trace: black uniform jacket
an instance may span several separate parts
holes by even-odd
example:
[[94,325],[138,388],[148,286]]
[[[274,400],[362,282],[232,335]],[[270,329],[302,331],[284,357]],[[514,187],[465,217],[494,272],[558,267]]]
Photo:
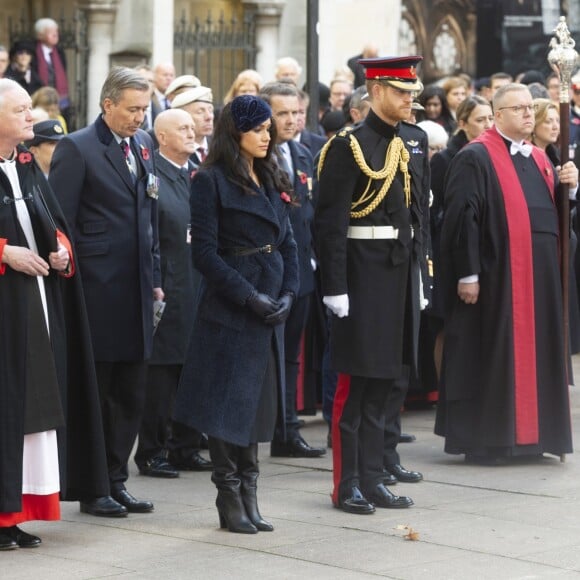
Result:
[[[367,190],[369,178],[364,175],[354,158],[348,130],[339,133],[330,144],[322,163],[315,224],[324,295],[349,295],[350,315],[342,319],[332,316],[331,343],[331,361],[334,369],[352,375],[379,378],[395,378],[401,375],[403,363],[416,366],[419,319],[420,278],[428,291],[428,276],[426,261],[429,245],[429,170],[426,135],[419,127],[401,122],[396,127],[386,124],[371,110],[366,120],[351,130],[360,145],[366,163],[375,171],[384,169],[387,147],[398,134],[410,155],[408,168],[411,178],[411,205],[407,208],[403,189],[402,172],[398,170],[385,198],[369,215],[356,219],[350,217],[351,204]],[[398,239],[348,239],[347,230],[351,226],[391,226],[399,230]],[[368,191],[379,188],[384,180],[373,180]]]

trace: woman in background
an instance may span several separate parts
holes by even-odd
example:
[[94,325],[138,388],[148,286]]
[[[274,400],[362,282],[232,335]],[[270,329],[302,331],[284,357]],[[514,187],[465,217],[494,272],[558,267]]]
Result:
[[[533,100],[535,112],[535,124],[530,140],[537,146],[545,151],[555,167],[561,165],[558,144],[560,132],[560,118],[558,105],[547,98],[538,98]],[[578,267],[576,263],[576,253],[578,242],[575,227],[571,231],[569,250],[570,259],[569,266],[570,270],[569,301],[569,343],[571,354],[580,353],[580,310],[578,296],[578,284],[576,271]],[[571,220],[573,224],[578,220],[577,208],[573,207],[571,214]]]

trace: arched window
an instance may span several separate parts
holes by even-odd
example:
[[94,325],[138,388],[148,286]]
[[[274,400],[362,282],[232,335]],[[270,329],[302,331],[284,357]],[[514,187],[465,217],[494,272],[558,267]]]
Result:
[[400,21],[399,38],[399,54],[404,55],[412,55],[419,54],[418,50],[417,37],[415,29],[410,20],[403,16]]
[[457,70],[461,68],[459,45],[457,37],[451,29],[448,23],[443,23],[434,37],[432,51],[434,68],[442,75],[454,74]]

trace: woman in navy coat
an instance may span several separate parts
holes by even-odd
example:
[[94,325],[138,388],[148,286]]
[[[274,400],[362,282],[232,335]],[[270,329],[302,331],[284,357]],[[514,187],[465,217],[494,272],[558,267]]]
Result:
[[257,443],[272,440],[277,413],[283,413],[284,400],[283,365],[283,324],[289,313],[298,288],[297,250],[289,220],[289,210],[293,202],[291,185],[272,157],[275,140],[270,107],[258,97],[243,94],[225,106],[218,121],[207,159],[192,181],[191,209],[192,251],[194,265],[203,277],[199,293],[196,317],[177,395],[174,419],[208,434],[210,454],[214,467],[212,479],[218,489],[217,504],[221,526],[239,534],[274,530],[259,514],[256,499],[256,483],[258,475]]

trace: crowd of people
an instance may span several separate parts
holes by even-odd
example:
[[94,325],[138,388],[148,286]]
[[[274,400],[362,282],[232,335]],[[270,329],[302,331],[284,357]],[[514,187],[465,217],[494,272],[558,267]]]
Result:
[[[570,129],[572,161],[560,163],[558,77],[529,72],[515,80],[503,72],[475,81],[461,74],[424,87],[419,74],[422,56],[382,58],[371,44],[318,89],[319,126],[311,131],[304,126],[311,95],[298,86],[303,69],[291,56],[280,59],[269,83],[253,70],[240,71],[219,107],[210,88],[192,74],[177,76],[173,63],[112,68],[101,88],[99,117],[88,126],[67,134],[68,88],[56,22],[45,19],[36,24],[37,45],[14,44],[0,80],[0,331],[4,337],[0,360],[0,550],[38,546],[42,540],[18,527],[23,521],[59,519],[59,500],[80,501],[80,511],[103,518],[155,511],[151,501],[134,497],[127,488],[131,452],[141,475],[176,479],[183,470],[212,472],[220,527],[246,535],[275,529],[258,507],[259,442],[270,442],[270,456],[318,458],[333,450],[333,506],[353,515],[411,507],[413,499],[389,490],[396,482],[419,483],[424,475],[402,466],[397,444],[415,439],[401,429],[401,409],[414,398],[437,403],[435,432],[445,438],[444,450],[479,464],[507,463],[520,456],[572,453],[568,390],[571,380],[564,330],[559,259],[561,236],[554,198],[559,185],[576,199],[580,132],[580,75],[573,78]],[[312,446],[301,436],[299,411],[307,409],[320,403],[328,428],[327,446]],[[580,350],[576,239],[572,229],[570,264],[570,351]],[[34,117],[35,102],[49,109],[43,117]]]

